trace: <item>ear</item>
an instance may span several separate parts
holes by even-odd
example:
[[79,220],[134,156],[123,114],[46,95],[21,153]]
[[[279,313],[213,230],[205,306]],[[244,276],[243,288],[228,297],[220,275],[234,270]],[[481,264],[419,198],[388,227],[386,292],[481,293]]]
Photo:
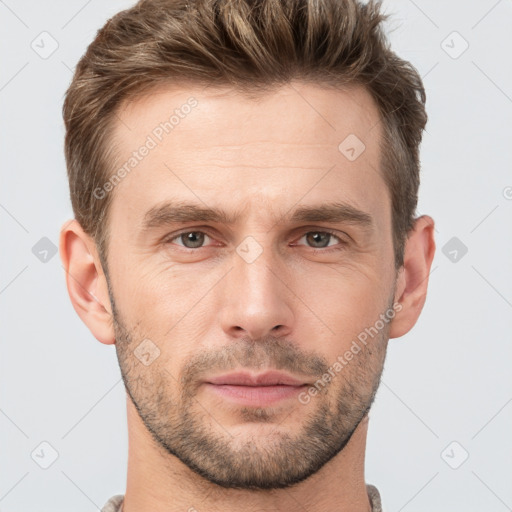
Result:
[[397,279],[395,302],[400,304],[401,308],[396,308],[397,312],[390,326],[389,338],[397,338],[403,336],[415,325],[425,303],[430,271],[435,251],[434,230],[434,220],[430,217],[425,215],[416,219],[414,226],[409,235],[404,252],[404,262]]
[[78,222],[74,219],[63,224],[60,234],[59,250],[61,259],[66,275],[66,285],[73,307],[81,319],[87,326],[96,339],[105,344],[113,344],[115,341],[110,300],[106,278],[104,274],[94,240],[84,231]]

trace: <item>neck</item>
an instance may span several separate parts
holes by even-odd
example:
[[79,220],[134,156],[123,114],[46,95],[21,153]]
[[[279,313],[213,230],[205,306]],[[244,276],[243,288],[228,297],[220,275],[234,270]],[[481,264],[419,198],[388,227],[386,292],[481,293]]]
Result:
[[153,439],[140,419],[131,401],[127,400],[129,446],[127,484],[123,508],[123,512],[238,512],[242,510],[268,510],[283,512],[296,509],[311,512],[367,512],[371,510],[364,477],[364,463],[368,416],[362,420],[345,448],[312,476],[290,488],[271,490],[243,490],[223,488],[206,480],[191,470],[178,459],[161,448]]

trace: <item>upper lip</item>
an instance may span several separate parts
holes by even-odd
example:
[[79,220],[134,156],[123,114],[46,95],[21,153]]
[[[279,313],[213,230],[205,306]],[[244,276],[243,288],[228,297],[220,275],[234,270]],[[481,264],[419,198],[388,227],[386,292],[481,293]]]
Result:
[[306,384],[306,383],[285,373],[276,371],[268,371],[260,374],[253,374],[246,372],[235,372],[214,377],[208,379],[207,382],[212,384],[219,385],[264,386],[277,385],[285,385],[298,386]]

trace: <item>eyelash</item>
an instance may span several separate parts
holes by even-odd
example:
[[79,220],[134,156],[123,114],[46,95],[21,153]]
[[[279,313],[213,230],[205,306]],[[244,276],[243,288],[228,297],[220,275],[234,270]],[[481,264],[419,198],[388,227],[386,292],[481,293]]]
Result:
[[[300,236],[299,240],[309,233],[317,233],[328,234],[336,238],[339,242],[339,246],[321,248],[317,248],[306,246],[315,253],[324,253],[322,254],[343,250],[348,243],[348,242],[344,240],[335,232],[328,229],[323,229],[321,230],[312,230],[306,231]],[[189,230],[184,230],[176,234],[164,241],[165,244],[169,244],[184,234],[191,233],[201,233],[213,238],[208,232],[199,230],[187,229]],[[178,246],[182,250],[186,252],[196,252],[200,249],[203,249],[207,247],[189,248],[182,246]]]

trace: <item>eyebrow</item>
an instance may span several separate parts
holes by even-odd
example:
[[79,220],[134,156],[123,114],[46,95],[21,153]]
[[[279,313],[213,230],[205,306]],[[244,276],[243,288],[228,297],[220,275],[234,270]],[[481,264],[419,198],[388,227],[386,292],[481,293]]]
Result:
[[173,223],[188,222],[213,222],[225,224],[234,224],[237,216],[228,214],[222,210],[214,208],[205,207],[192,203],[186,203],[170,201],[154,207],[147,211],[144,217],[143,224],[143,229],[152,229]]
[[[229,214],[221,209],[207,207],[192,203],[169,201],[151,208],[145,215],[143,222],[143,230],[153,229],[174,223],[197,222],[212,222],[229,225],[235,224],[240,217],[242,213]],[[321,205],[303,206],[296,208],[290,216],[286,215],[280,217],[279,222],[288,221],[292,223],[307,222],[317,222],[346,223],[358,226],[366,231],[371,232],[374,227],[373,216],[347,203],[336,202]]]
[[358,225],[367,230],[371,230],[374,225],[373,219],[371,215],[347,203],[330,203],[325,205],[300,207],[295,210],[290,220],[293,222],[324,222],[339,223],[343,222]]

